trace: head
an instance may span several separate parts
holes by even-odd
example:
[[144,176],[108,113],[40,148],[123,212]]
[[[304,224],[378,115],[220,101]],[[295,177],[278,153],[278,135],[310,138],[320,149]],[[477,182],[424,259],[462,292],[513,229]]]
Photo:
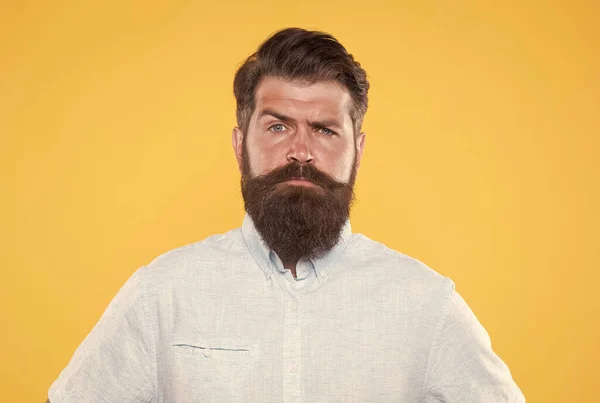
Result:
[[264,241],[285,261],[292,261],[304,256],[311,258],[325,253],[337,243],[343,226],[348,218],[354,195],[353,188],[365,144],[365,135],[361,130],[363,119],[367,109],[367,95],[369,86],[365,72],[339,42],[329,34],[293,28],[280,31],[265,41],[254,54],[249,57],[236,73],[234,87],[237,104],[237,126],[233,129],[232,142],[242,177],[242,192],[246,209]]

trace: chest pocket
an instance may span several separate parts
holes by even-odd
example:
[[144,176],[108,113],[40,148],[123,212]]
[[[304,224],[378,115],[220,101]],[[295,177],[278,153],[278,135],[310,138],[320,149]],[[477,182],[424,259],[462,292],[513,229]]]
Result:
[[174,339],[173,346],[176,350],[180,350],[183,354],[196,355],[201,355],[209,359],[214,354],[218,357],[225,357],[231,353],[238,353],[236,355],[241,357],[245,356],[249,356],[251,344],[239,338],[231,337],[221,337],[213,339],[200,339],[194,338],[192,339],[179,337]]
[[194,337],[178,336],[173,338],[171,347],[173,354],[173,369],[178,382],[194,390],[210,391],[215,394],[222,393],[227,394],[243,385],[251,368],[252,344],[246,340],[236,337],[222,336],[210,338],[193,336]]

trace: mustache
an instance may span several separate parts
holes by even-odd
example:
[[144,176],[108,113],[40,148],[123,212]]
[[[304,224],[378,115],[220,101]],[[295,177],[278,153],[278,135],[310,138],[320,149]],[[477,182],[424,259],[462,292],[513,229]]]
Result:
[[331,176],[321,171],[311,164],[303,164],[296,162],[292,162],[279,168],[276,168],[265,174],[255,177],[254,180],[259,181],[266,186],[273,186],[286,181],[294,179],[305,179],[323,188],[331,190],[346,186],[346,184],[339,182]]

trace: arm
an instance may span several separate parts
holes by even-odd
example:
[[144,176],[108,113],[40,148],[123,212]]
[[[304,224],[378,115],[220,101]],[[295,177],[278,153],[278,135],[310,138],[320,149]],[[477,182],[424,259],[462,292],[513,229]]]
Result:
[[154,401],[156,377],[154,336],[147,322],[146,292],[143,273],[139,269],[125,284],[110,303],[101,318],[75,352],[69,363],[49,389],[48,394],[49,400],[64,403],[96,403],[109,401],[114,402],[146,403]]
[[453,289],[448,301],[447,311],[438,327],[436,337],[430,352],[425,388],[425,403],[521,403],[525,402],[525,398],[514,381],[508,368],[492,349],[489,336],[466,303]]

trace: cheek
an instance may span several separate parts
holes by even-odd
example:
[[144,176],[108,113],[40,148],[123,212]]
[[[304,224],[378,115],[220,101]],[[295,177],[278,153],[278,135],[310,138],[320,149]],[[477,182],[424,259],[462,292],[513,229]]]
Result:
[[250,167],[253,175],[259,175],[270,171],[275,168],[285,165],[287,162],[285,153],[276,146],[264,144],[251,144],[248,149],[248,154],[250,162]]
[[332,149],[325,152],[322,159],[323,163],[323,170],[334,177],[337,180],[341,182],[347,182],[353,169],[354,155],[354,150],[352,147],[348,147],[341,150]]

